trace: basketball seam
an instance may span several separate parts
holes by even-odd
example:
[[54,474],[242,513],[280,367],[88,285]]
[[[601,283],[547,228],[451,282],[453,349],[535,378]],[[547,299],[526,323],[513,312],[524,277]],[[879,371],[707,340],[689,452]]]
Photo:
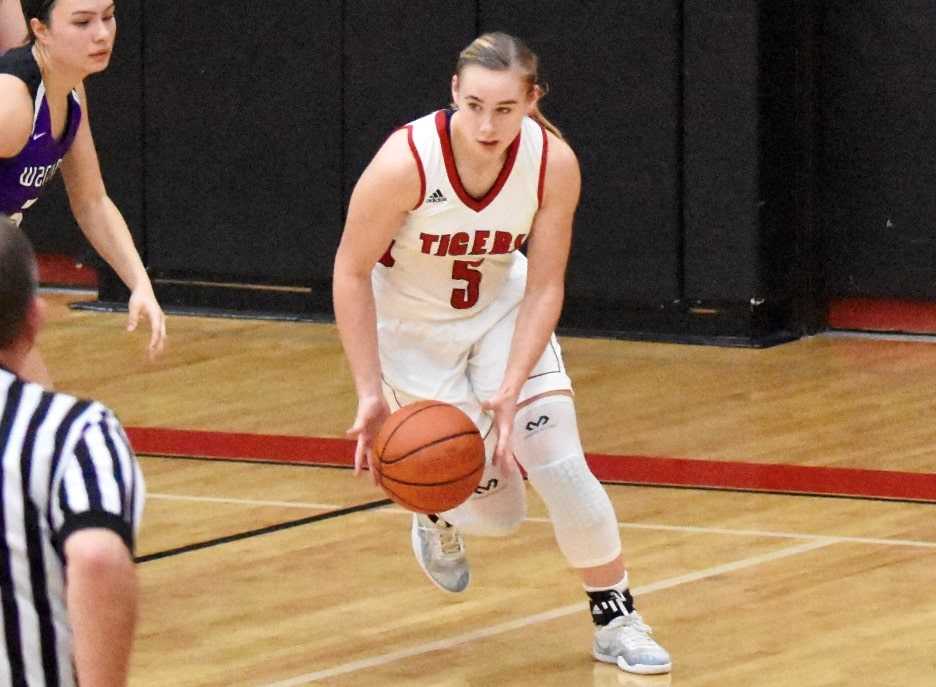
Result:
[[379,459],[386,450],[386,449],[396,432],[407,422],[415,416],[424,411],[432,408],[447,405],[444,403],[441,402],[430,405],[428,405],[415,411],[407,417],[391,431],[383,445],[383,450],[378,455]]
[[[443,437],[422,445],[393,460],[385,460],[381,454],[379,457],[381,463],[388,465],[393,465],[422,450],[450,440],[464,436],[475,435],[479,435],[477,429],[473,429],[468,431],[463,432]],[[384,447],[386,450],[386,445],[389,444],[389,438]]]
[[473,468],[473,469],[466,474],[439,482],[410,482],[394,478],[381,472],[381,482],[388,480],[401,485],[419,487],[427,487],[442,486],[455,483],[469,477],[476,472],[483,472],[483,466]]

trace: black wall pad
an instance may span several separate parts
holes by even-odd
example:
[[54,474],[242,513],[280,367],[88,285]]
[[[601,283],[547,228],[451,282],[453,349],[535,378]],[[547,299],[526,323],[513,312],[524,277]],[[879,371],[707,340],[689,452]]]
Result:
[[341,1],[319,0],[298,5],[281,3],[148,3],[146,19],[146,118],[145,141],[148,266],[156,273],[186,270],[193,278],[208,274],[244,280],[260,277],[301,285],[314,274],[329,273],[341,226]]
[[936,137],[933,126],[936,116],[936,4],[927,0],[826,0],[819,37],[821,154],[819,177],[821,223],[826,244],[828,294],[832,297],[866,296],[920,299],[936,299]]
[[650,305],[669,303],[680,298],[681,195],[678,168],[681,144],[680,41],[681,14],[678,0],[578,2],[551,3],[547,12],[538,3],[505,3],[494,0],[480,0],[481,31],[502,30],[520,35],[540,56],[542,76],[552,91],[542,102],[543,112],[561,129],[578,156],[582,170],[582,192],[567,279],[568,296],[613,300],[622,299]]
[[442,12],[437,0],[382,0],[378,2],[345,2],[345,14],[341,38],[345,47],[343,94],[344,98],[344,204],[345,208],[355,183],[367,164],[390,134],[402,125],[440,108],[447,107],[451,101],[450,82],[458,54],[475,36],[476,8],[474,0],[446,3]]

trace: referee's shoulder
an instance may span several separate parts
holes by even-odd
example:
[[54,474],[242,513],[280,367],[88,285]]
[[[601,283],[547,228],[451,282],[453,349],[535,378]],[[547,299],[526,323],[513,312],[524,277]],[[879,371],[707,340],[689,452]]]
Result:
[[[96,421],[109,417],[119,422],[115,412],[103,403],[94,399],[81,397],[61,390],[50,390],[37,383],[31,382],[5,369],[0,368],[0,378],[5,377],[7,381],[3,382],[3,386],[7,389],[7,397],[18,385],[20,390],[15,394],[23,399],[31,399],[29,404],[38,407],[43,406],[49,408],[67,409],[66,416],[73,420]],[[0,402],[4,395],[0,392]]]
[[41,404],[46,404],[50,407],[57,406],[64,412],[63,421],[67,420],[74,424],[81,424],[83,428],[103,422],[113,422],[120,425],[120,421],[114,411],[103,403],[94,399],[81,397],[59,390],[49,390],[37,384],[30,382],[24,382],[25,387],[34,389],[34,393],[41,394]]

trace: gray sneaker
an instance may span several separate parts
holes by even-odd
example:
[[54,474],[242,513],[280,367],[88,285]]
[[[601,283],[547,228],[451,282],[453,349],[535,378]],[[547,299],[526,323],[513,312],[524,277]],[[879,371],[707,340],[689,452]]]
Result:
[[652,631],[636,610],[629,614],[615,618],[605,626],[596,628],[593,646],[593,655],[597,660],[609,663],[616,663],[620,669],[628,672],[647,675],[667,673],[671,671],[671,658],[667,651],[651,638]]
[[434,522],[429,516],[421,514],[413,514],[411,537],[414,554],[420,566],[433,583],[445,592],[458,593],[466,589],[470,580],[470,573],[466,557],[463,537],[457,529],[440,518]]

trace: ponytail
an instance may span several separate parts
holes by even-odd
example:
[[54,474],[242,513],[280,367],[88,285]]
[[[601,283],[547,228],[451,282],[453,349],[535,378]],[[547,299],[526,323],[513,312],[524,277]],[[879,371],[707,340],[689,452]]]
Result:
[[[529,116],[547,131],[561,139],[564,137],[558,127],[554,124],[540,111],[538,100],[529,111]],[[540,98],[544,97],[548,91],[548,87],[543,87],[538,84],[534,87],[539,91]]]

